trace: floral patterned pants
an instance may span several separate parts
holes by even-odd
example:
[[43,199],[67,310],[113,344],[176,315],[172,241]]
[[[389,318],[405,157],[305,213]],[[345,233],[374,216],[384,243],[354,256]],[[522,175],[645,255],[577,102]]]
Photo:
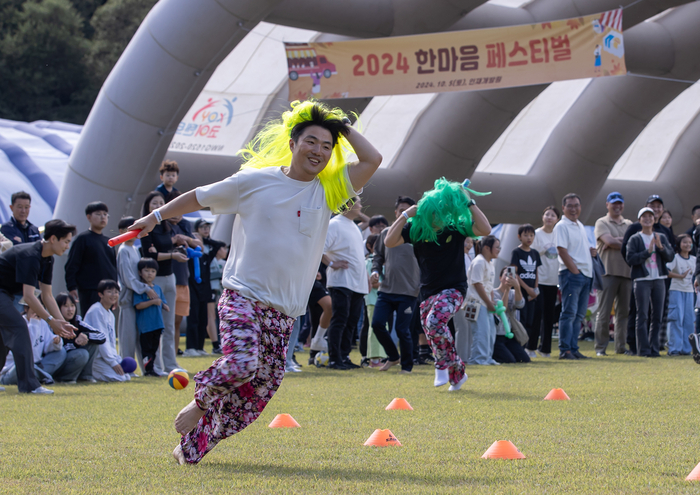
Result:
[[440,370],[449,369],[449,384],[456,384],[465,376],[465,366],[455,350],[454,338],[448,326],[448,322],[458,310],[463,300],[462,294],[457,289],[446,289],[435,295],[429,297],[420,304],[420,315],[423,328],[435,356],[435,367]]
[[199,408],[206,411],[195,428],[181,438],[181,447],[188,463],[197,463],[222,440],[242,430],[256,420],[281,384],[284,374],[288,342],[295,319],[287,316],[272,308],[250,300],[231,290],[225,289],[219,302],[218,308],[220,319],[220,342],[224,354],[213,363],[211,367],[196,374],[194,380],[196,384],[194,398]]

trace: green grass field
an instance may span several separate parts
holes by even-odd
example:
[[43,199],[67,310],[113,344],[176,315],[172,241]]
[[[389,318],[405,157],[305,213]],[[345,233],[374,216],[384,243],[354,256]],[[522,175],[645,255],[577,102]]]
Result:
[[[0,493],[164,493],[335,493],[361,494],[370,493],[622,493],[700,493],[700,483],[684,480],[700,460],[698,367],[690,357],[649,359],[619,356],[573,362],[539,358],[529,365],[466,368],[470,378],[459,393],[433,388],[433,368],[419,365],[411,375],[398,375],[398,368],[384,373],[374,370],[334,371],[304,366],[303,373],[289,374],[259,420],[243,432],[224,441],[197,466],[177,466],[170,455],[179,438],[172,425],[176,413],[193,398],[191,386],[181,392],[170,389],[165,379],[141,378],[126,384],[56,385],[54,397],[19,396],[13,386],[0,394]],[[495,440],[510,440],[528,457],[522,461],[485,460],[480,457]],[[362,446],[376,428],[389,428],[404,446],[384,448]],[[290,413],[302,428],[274,429],[266,427],[278,413]],[[407,398],[415,411],[384,411],[385,406],[395,397]],[[209,365],[210,358],[181,358],[180,363],[192,373]],[[565,389],[572,401],[542,401],[543,397],[555,386]],[[297,353],[300,362],[305,363],[307,353]],[[581,349],[592,356],[591,343]]]

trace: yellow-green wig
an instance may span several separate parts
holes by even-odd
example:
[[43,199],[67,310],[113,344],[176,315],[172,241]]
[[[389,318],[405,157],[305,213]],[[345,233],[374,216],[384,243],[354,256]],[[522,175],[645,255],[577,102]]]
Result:
[[332,108],[317,101],[291,102],[291,109],[282,114],[281,119],[269,122],[244,149],[239,152],[245,161],[241,168],[257,168],[290,166],[292,155],[289,143],[297,126],[306,122],[326,128],[332,135],[334,144],[331,157],[327,165],[318,177],[325,191],[327,205],[334,212],[342,211],[348,199],[348,193],[353,191],[344,169],[347,164],[347,154],[353,150],[342,131],[346,126],[342,120],[348,116],[339,108]]
[[482,196],[491,193],[481,193],[468,189],[469,182],[467,179],[463,184],[448,181],[444,177],[435,181],[434,188],[424,193],[417,205],[416,215],[410,219],[411,225],[410,235],[412,243],[422,242],[423,241],[436,243],[438,235],[446,228],[450,227],[469,237],[473,236],[472,225],[473,221],[468,205],[471,199],[470,195]]

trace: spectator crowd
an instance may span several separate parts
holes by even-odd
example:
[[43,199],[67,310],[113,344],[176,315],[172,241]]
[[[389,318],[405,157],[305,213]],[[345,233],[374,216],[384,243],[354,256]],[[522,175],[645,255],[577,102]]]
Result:
[[[579,219],[582,205],[578,194],[566,194],[559,206],[546,207],[539,228],[525,223],[518,228],[519,245],[506,257],[511,262],[497,274],[494,267],[502,249],[482,213],[472,207],[473,224],[465,231],[447,226],[438,232],[433,244],[416,241],[408,220],[416,214],[416,200],[406,196],[397,197],[392,223],[382,215],[366,216],[359,196],[330,221],[323,254],[305,315],[296,320],[290,337],[285,372],[303,371],[294,353],[309,351],[308,365],[316,364],[343,371],[364,367],[410,374],[414,366],[431,365],[436,367],[435,386],[450,384],[456,391],[466,378],[462,365],[498,365],[551,357],[553,336],[558,336],[559,360],[589,359],[578,346],[590,321],[597,358],[611,353],[649,357],[692,355],[700,363],[696,333],[699,328],[697,251],[700,244],[700,205],[692,208],[693,227],[675,237],[672,216],[659,195],[651,195],[631,219],[625,218],[625,202],[621,193],[611,192],[606,201],[607,214],[595,222],[596,247],[590,247],[585,227]],[[0,239],[0,384],[17,386],[21,392],[52,394],[44,385],[56,382],[126,382],[141,375],[159,377],[181,367],[178,359],[224,353],[219,341],[217,308],[228,251],[227,243],[211,238],[211,225],[206,219],[163,218],[148,235],[111,248],[104,232],[110,220],[108,205],[96,201],[84,207],[89,229],[76,235],[76,228],[58,219],[47,222],[42,232],[30,222],[31,196],[19,191],[11,197],[12,218],[2,225]],[[160,168],[161,184],[146,196],[141,213],[145,216],[181,195],[175,187],[180,171],[176,162],[166,160]],[[52,296],[53,255],[62,255],[70,247],[64,274],[67,292]],[[140,368],[128,374],[121,366],[126,357],[135,358]],[[137,221],[135,217],[122,217],[117,224],[121,234]],[[349,358],[356,345],[362,358],[358,364]],[[185,325],[185,350],[180,348],[181,329]],[[204,348],[207,337],[211,343],[211,354]]]

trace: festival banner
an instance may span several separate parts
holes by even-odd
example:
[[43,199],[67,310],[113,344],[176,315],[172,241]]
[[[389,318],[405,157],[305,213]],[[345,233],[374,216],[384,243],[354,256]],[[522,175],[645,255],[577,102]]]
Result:
[[622,8],[589,16],[520,26],[327,43],[284,43],[288,65],[289,101],[310,98],[325,99],[491,89],[547,83],[563,80],[622,75],[626,74],[622,28]]

